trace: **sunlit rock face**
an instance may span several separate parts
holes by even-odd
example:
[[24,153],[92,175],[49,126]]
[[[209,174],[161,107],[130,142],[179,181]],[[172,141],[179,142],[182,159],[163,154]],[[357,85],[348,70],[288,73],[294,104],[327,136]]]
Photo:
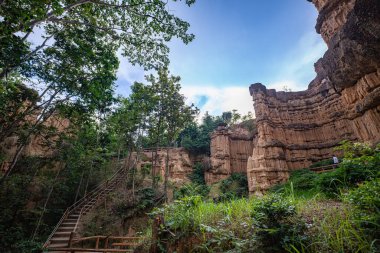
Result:
[[[193,167],[196,161],[200,160],[199,156],[195,156],[190,154],[186,149],[182,148],[169,148],[168,153],[169,180],[173,183],[177,185],[181,185],[190,182],[189,176],[193,171]],[[144,150],[139,153],[139,157],[137,165],[138,171],[142,167],[146,165],[152,167],[152,160],[157,177],[159,175],[162,181],[165,177],[165,175],[167,152],[167,148],[159,148],[156,155],[155,150]],[[133,155],[135,158],[136,154]]]
[[250,86],[250,92],[253,98],[257,125],[258,134],[254,141],[252,156],[248,159],[247,170],[250,193],[259,195],[273,185],[287,180],[290,171],[308,166],[313,162],[332,157],[333,149],[342,139],[368,142],[374,144],[380,142],[380,0],[312,0],[319,12],[316,29],[320,33],[329,47],[324,55],[315,65],[317,76],[310,84],[306,91],[294,92],[278,92],[268,89],[264,85],[257,83]]
[[205,180],[208,185],[212,184],[227,178],[233,173],[246,173],[248,156],[252,153],[253,144],[252,144],[253,134],[249,130],[238,127],[231,129],[221,126],[215,131],[214,131],[211,137],[211,144],[210,149],[211,153],[210,158],[210,168],[205,173]]

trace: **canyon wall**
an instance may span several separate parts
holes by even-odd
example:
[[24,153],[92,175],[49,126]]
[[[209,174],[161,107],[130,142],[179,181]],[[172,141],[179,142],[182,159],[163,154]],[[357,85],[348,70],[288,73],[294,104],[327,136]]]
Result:
[[289,171],[309,166],[313,162],[331,157],[334,153],[333,149],[342,140],[364,141],[374,144],[380,142],[380,0],[312,0],[319,13],[316,28],[328,45],[328,49],[324,55],[315,65],[317,76],[310,84],[306,91],[294,92],[277,92],[259,83],[250,86],[250,93],[253,98],[255,111],[258,134],[254,141],[254,148],[247,164],[247,172],[250,193],[259,195],[273,185],[287,180]]
[[[171,182],[178,186],[190,182],[189,176],[193,171],[193,166],[197,161],[202,160],[202,157],[198,156],[191,155],[186,149],[182,148],[169,148],[169,178]],[[158,176],[163,180],[165,176],[167,149],[165,148],[159,148],[157,152],[157,157],[154,151],[152,154],[153,149],[144,149],[139,155],[140,157],[136,167],[139,169],[146,165],[152,167],[152,160],[157,159],[154,167],[155,173]]]
[[[64,132],[69,126],[71,122],[67,119],[63,118],[58,115],[52,115],[43,123],[43,127],[49,131],[44,132],[39,135],[32,135],[29,140],[29,141],[22,150],[21,155],[26,156],[49,157],[53,155],[56,150],[54,147],[55,143],[58,138],[58,134]],[[6,172],[8,169],[16,153],[19,146],[18,141],[18,136],[11,136],[6,138],[0,142],[0,152],[4,157],[4,161],[0,165],[0,172]],[[29,123],[34,123],[37,119],[37,115],[33,115],[28,117]]]
[[209,185],[229,177],[233,173],[246,173],[248,156],[252,153],[253,145],[252,140],[254,135],[249,130],[242,128],[227,128],[223,126],[219,126],[218,129],[213,132],[211,138],[211,144],[210,148],[211,154],[210,161],[211,159],[211,166],[205,173],[205,182]]

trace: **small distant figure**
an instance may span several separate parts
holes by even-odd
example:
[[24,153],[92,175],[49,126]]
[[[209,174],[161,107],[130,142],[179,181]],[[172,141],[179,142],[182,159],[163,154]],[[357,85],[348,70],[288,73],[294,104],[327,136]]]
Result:
[[339,160],[338,159],[334,154],[332,158],[333,160],[333,167],[336,168],[339,163]]

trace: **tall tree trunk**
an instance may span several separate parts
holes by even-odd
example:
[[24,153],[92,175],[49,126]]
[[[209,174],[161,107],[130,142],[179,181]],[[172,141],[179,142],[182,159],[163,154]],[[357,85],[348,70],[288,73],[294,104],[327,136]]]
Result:
[[152,185],[153,190],[154,188],[154,151],[152,148],[151,157],[151,169]]
[[27,144],[23,143],[17,148],[17,150],[13,158],[11,163],[6,172],[3,176],[0,181],[0,187],[3,184],[12,171],[16,164],[19,158],[19,157],[24,149],[26,145]]
[[164,190],[165,200],[167,203],[168,198],[167,191],[168,186],[169,170],[169,147],[167,147],[166,152],[166,160],[165,169]]

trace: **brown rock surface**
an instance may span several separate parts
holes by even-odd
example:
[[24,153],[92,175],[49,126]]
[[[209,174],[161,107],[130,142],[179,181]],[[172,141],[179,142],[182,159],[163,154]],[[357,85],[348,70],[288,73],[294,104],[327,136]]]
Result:
[[287,180],[289,170],[303,168],[318,160],[329,158],[334,153],[333,148],[343,139],[363,141],[373,143],[380,142],[380,0],[331,0],[312,0],[320,13],[316,28],[328,45],[328,50],[320,60],[315,65],[317,76],[310,84],[308,90],[297,92],[278,92],[268,89],[264,85],[257,83],[250,86],[250,92],[253,97],[258,131],[258,135],[254,142],[254,146],[252,154],[248,161],[247,170],[250,193],[260,194],[271,186]]
[[205,179],[207,184],[212,184],[226,178],[233,173],[246,173],[248,156],[252,153],[252,142],[253,136],[247,129],[241,128],[228,129],[225,127],[218,127],[217,131],[214,131],[211,137],[211,158],[210,156],[211,164],[211,168],[205,172]]
[[[21,155],[24,156],[28,156],[49,157],[53,155],[56,150],[54,147],[56,140],[58,139],[57,134],[64,132],[70,125],[70,121],[57,115],[52,115],[48,120],[43,123],[43,127],[55,129],[56,135],[51,132],[47,134],[43,133],[40,135],[32,135],[27,145],[23,149]],[[7,171],[9,166],[17,151],[18,145],[18,136],[11,136],[6,138],[0,142],[0,151],[5,157],[4,162],[0,164],[0,171]],[[30,122],[34,122],[37,118],[37,115],[27,117]]]
[[[183,148],[169,148],[169,179],[174,183],[179,185],[190,182],[190,179],[187,177],[193,172],[194,159],[200,159],[197,157],[191,156],[187,150]],[[159,148],[157,152],[157,157],[155,169],[157,175],[164,179],[165,175],[167,148]],[[146,164],[151,165],[152,163],[152,158],[154,155],[150,149],[144,150],[140,153],[140,158],[137,167],[139,169]]]

